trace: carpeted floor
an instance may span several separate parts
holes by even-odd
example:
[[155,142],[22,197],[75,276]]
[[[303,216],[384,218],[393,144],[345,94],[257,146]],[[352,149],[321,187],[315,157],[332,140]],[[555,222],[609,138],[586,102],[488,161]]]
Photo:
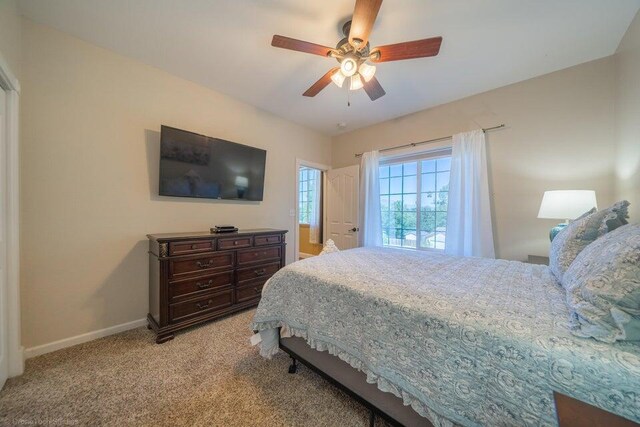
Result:
[[[254,311],[249,311],[179,333],[174,340],[156,346],[152,332],[143,327],[28,360],[24,376],[8,380],[0,395],[0,425],[14,425],[213,426],[368,426],[368,412],[359,404],[302,365],[295,375],[288,374],[289,357],[282,352],[269,361],[262,359],[248,341],[251,334],[249,326]],[[387,425],[378,420],[377,426]]]

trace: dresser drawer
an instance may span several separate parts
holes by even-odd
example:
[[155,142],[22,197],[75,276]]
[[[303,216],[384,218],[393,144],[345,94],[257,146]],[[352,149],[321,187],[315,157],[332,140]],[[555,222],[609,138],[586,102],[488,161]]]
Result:
[[224,269],[231,269],[234,265],[234,252],[225,252],[205,256],[184,258],[180,259],[170,260],[169,268],[171,277],[174,278],[197,273],[206,273]]
[[195,317],[220,310],[229,307],[233,304],[233,291],[229,289],[209,296],[183,302],[172,304],[169,307],[169,312],[170,322],[174,323],[183,321],[193,317]]
[[238,269],[237,272],[237,276],[238,286],[242,286],[242,282],[248,280],[260,278],[267,279],[277,272],[280,268],[280,262],[272,263],[248,268]]
[[274,244],[278,244],[282,243],[282,235],[264,235],[262,236],[257,236],[254,238],[255,246],[261,246]]
[[256,300],[256,304],[260,298],[262,293],[262,289],[267,280],[268,279],[258,279],[248,283],[243,286],[236,289],[236,303],[243,303],[252,300]]
[[203,252],[210,252],[215,250],[215,240],[198,240],[196,241],[189,241],[171,242],[169,246],[169,255],[184,255]]
[[169,283],[169,297],[171,302],[187,299],[210,293],[224,287],[231,286],[233,282],[233,271],[229,271],[223,273],[207,276],[203,276],[176,281]]
[[251,249],[246,250],[238,251],[238,265],[243,265],[255,263],[263,262],[271,260],[280,260],[282,251],[282,249],[279,245],[275,247],[271,247]]
[[236,249],[240,248],[251,247],[253,243],[252,237],[251,236],[247,237],[223,238],[218,239],[218,250],[225,250]]

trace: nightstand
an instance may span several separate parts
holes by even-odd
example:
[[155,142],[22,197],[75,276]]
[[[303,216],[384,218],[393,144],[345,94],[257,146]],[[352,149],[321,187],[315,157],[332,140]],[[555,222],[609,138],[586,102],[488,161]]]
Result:
[[549,257],[546,256],[528,255],[528,258],[527,263],[533,264],[548,265],[549,263]]

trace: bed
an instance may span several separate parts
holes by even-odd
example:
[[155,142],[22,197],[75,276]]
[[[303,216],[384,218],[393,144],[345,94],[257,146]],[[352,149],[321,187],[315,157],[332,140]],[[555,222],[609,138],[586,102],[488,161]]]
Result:
[[303,344],[314,350],[337,357],[366,377],[366,381],[395,396],[434,425],[527,425],[558,426],[553,397],[555,391],[640,423],[640,347],[638,343],[624,342],[608,344],[571,335],[564,292],[546,266],[503,260],[452,257],[442,254],[383,248],[360,248],[307,259],[287,266],[271,278],[265,287],[252,326],[262,339],[260,352],[265,358],[276,354],[285,339],[302,349]]

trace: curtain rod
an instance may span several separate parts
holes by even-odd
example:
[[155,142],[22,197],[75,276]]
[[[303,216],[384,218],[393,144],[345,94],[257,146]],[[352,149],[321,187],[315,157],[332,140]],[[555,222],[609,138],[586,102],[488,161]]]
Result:
[[[414,143],[410,143],[393,147],[385,148],[378,150],[380,152],[388,151],[408,147],[414,147],[419,145],[433,143],[447,140],[452,138],[454,136],[445,136],[447,137],[442,137],[424,141]],[[501,124],[496,126],[487,128],[482,128],[483,133],[484,132],[503,128],[507,125]],[[363,153],[357,153],[354,157],[361,157]]]

